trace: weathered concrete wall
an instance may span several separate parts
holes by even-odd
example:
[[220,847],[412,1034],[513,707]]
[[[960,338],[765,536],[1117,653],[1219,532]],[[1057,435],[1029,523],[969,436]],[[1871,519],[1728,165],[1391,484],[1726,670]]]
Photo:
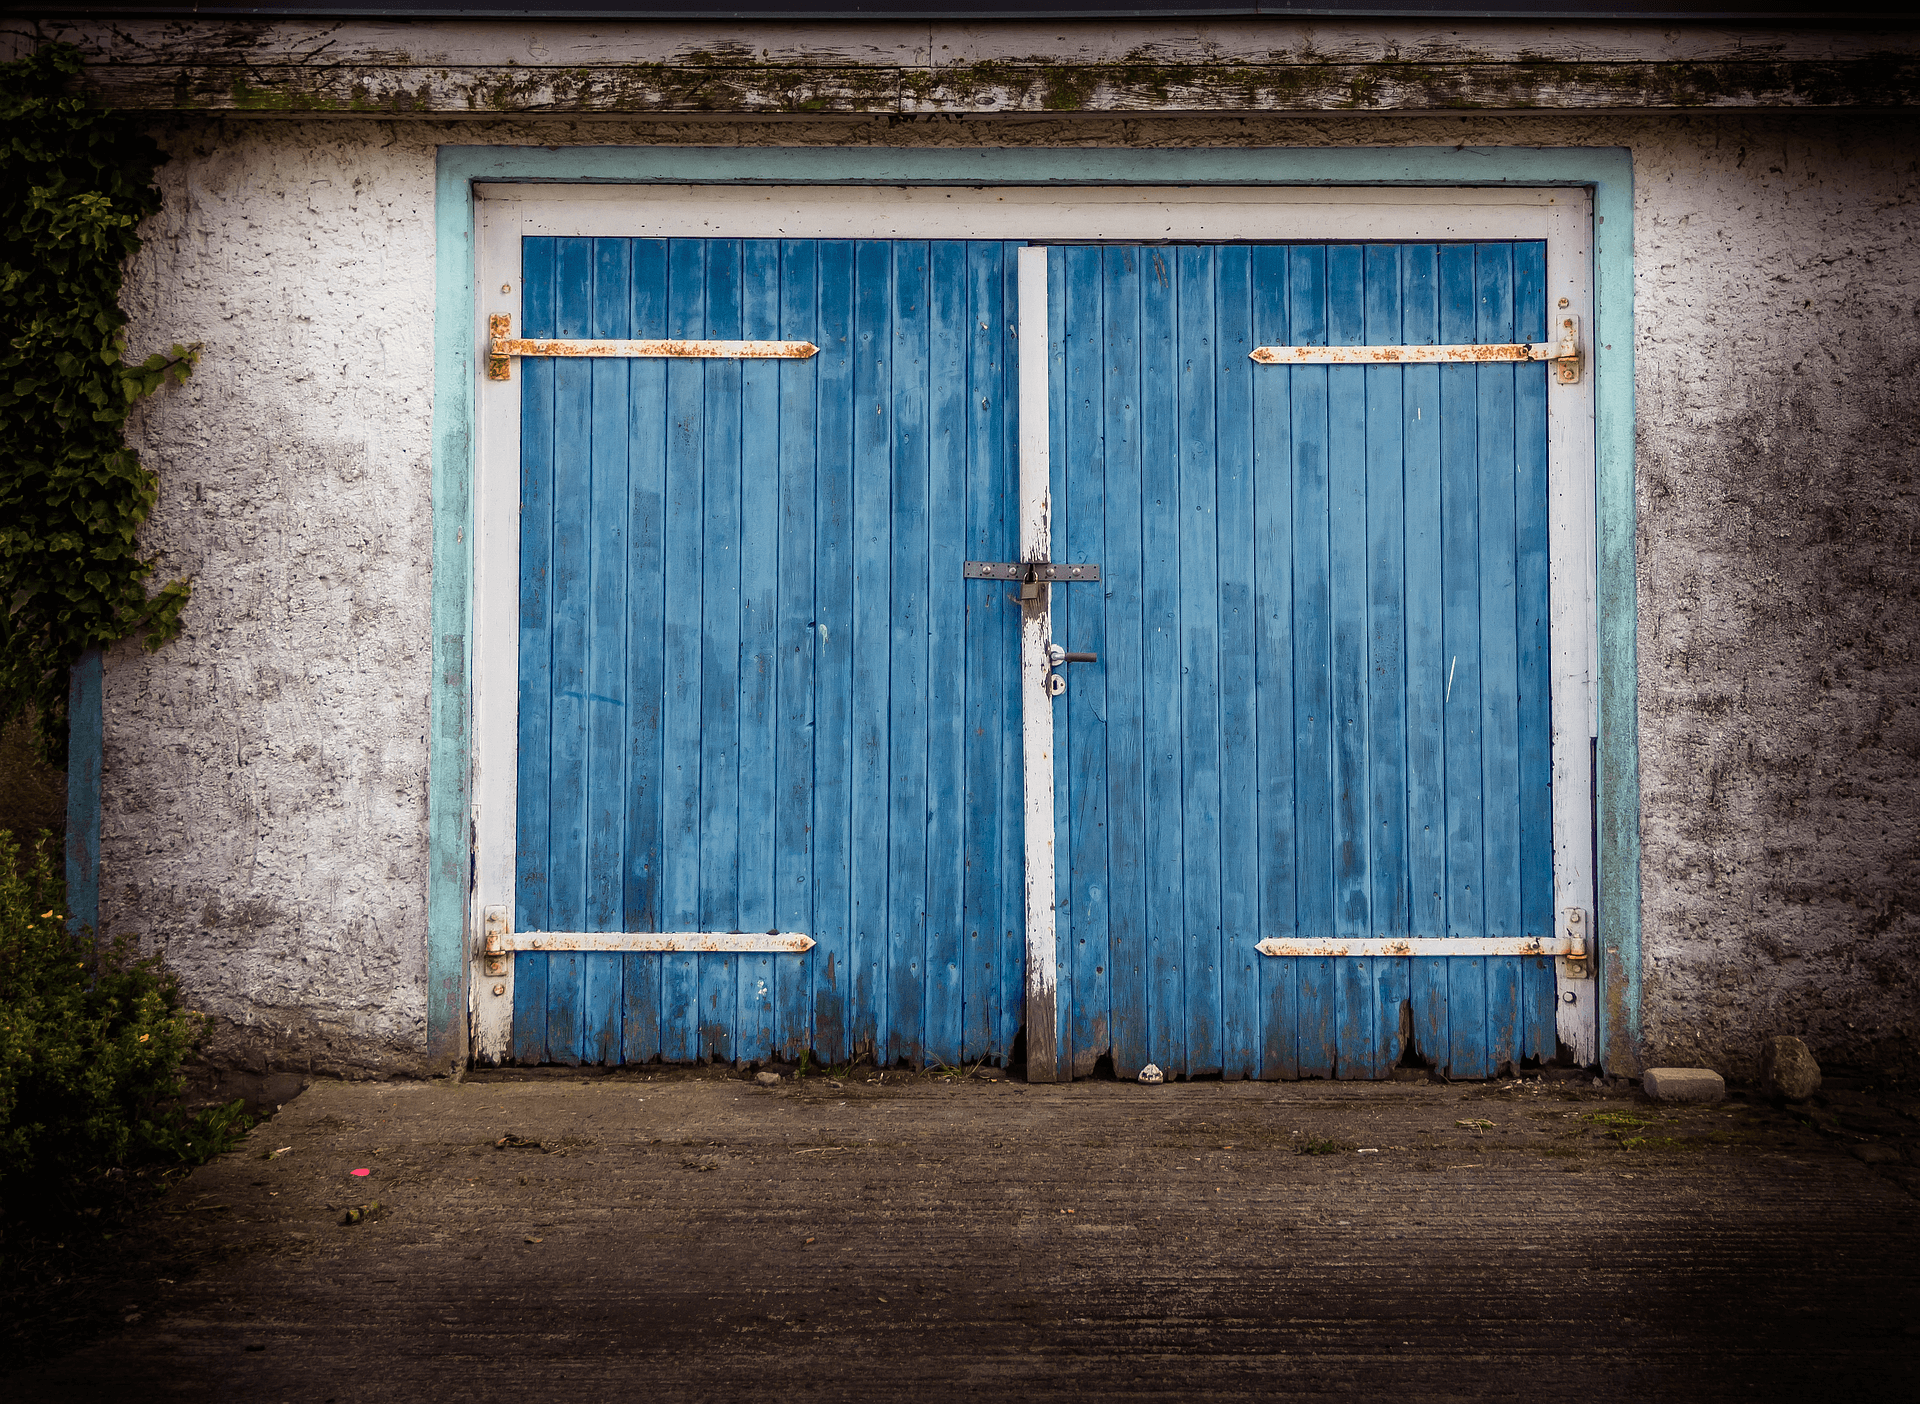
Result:
[[175,159],[129,293],[139,351],[180,338],[207,344],[200,373],[146,410],[137,429],[164,485],[148,541],[197,583],[183,639],[153,658],[124,648],[108,664],[103,916],[164,946],[199,1002],[226,1020],[227,1057],[337,1068],[417,1069],[424,1054],[425,759],[427,739],[432,165],[436,142],[1141,146],[1395,144],[1628,145],[1636,157],[1646,1055],[1747,1072],[1762,1033],[1799,1032],[1827,1059],[1890,1058],[1920,1037],[1913,975],[1920,729],[1913,570],[1920,244],[1913,213],[1920,122],[1810,115],[1627,118],[889,118],[835,121],[190,122],[163,133]]
[[1896,124],[1686,124],[1676,129],[1699,147],[1646,152],[1639,162],[1637,365],[1646,1031],[1654,1058],[1747,1071],[1764,1030],[1801,1034],[1826,1059],[1912,1062],[1920,1035],[1920,672],[1915,530],[1920,518],[1920,225],[1916,122]]
[[181,640],[154,657],[128,643],[108,660],[102,926],[139,931],[164,948],[198,1005],[222,1017],[222,1059],[366,1070],[417,1067],[424,1052],[425,777],[429,667],[432,151],[422,142],[380,150],[392,133],[345,132],[324,143],[254,131],[210,128],[182,135],[126,299],[138,344],[201,340],[206,356],[188,385],[151,401],[137,427],[145,461],[162,475],[161,502],[146,536],[170,573],[193,576],[194,594]]

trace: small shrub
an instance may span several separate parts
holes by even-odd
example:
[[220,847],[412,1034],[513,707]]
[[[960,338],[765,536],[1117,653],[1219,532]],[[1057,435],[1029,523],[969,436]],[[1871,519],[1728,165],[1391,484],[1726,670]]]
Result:
[[10,1197],[29,1185],[35,1195],[64,1199],[114,1168],[153,1163],[199,1163],[232,1146],[248,1125],[241,1102],[187,1116],[176,1107],[183,1090],[182,1064],[206,1037],[210,1020],[183,1007],[177,981],[158,956],[140,958],[131,938],[122,937],[102,948],[68,934],[63,901],[43,842],[22,863],[13,836],[0,830],[0,1184]]

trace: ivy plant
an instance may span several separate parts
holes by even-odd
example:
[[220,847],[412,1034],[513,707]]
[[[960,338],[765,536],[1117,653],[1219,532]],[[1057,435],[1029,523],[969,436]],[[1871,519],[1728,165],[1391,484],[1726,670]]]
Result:
[[68,671],[84,652],[138,634],[154,650],[177,634],[191,585],[181,578],[149,592],[157,558],[140,553],[139,532],[156,502],[157,480],[124,440],[130,408],[168,380],[185,381],[198,349],[179,345],[132,365],[125,360],[125,315],[118,300],[129,259],[140,248],[138,225],[161,204],[151,177],[164,155],[127,117],[94,107],[68,91],[81,63],[72,46],[48,44],[22,60],[0,65],[0,725],[29,710],[36,718],[39,749],[55,765],[66,760]]

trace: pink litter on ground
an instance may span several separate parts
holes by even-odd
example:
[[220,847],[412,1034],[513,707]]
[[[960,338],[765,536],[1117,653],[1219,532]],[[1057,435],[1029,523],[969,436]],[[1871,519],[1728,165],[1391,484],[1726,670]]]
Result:
[[362,1168],[351,1169],[350,1174],[357,1176],[366,1176],[370,1174],[370,1169]]

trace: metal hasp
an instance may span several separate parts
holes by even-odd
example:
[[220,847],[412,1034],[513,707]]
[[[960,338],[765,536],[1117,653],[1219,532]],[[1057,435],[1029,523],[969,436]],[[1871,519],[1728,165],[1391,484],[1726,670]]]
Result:
[[807,359],[817,354],[818,348],[810,341],[681,339],[620,340],[554,339],[516,339],[511,336],[511,314],[494,314],[489,317],[489,341],[487,351],[487,378],[497,381],[511,380],[511,358],[518,356],[649,359],[654,358],[703,359]]
[[1019,601],[1027,604],[1040,600],[1040,584],[1099,582],[1101,568],[1096,564],[1071,564],[1040,561],[1026,562],[994,562],[966,561],[963,570],[963,578],[1018,581],[1021,586]]
[[1558,315],[1559,338],[1552,342],[1488,344],[1323,346],[1260,346],[1249,354],[1256,363],[1275,365],[1376,365],[1450,363],[1554,362],[1559,383],[1571,385],[1580,380],[1582,358],[1578,346],[1577,316],[1563,313]]
[[[1099,565],[1087,563],[1019,562],[997,562],[965,561],[963,572],[964,578],[1017,581],[1021,584],[1019,599],[1023,604],[1039,601],[1041,583],[1098,583],[1101,577]],[[1063,695],[1067,685],[1064,675],[1054,671],[1066,662],[1097,662],[1097,655],[1065,652],[1059,645],[1049,644],[1047,671],[1043,682],[1049,695],[1055,697]]]
[[[1100,582],[1100,565],[1043,562],[995,562],[967,561],[964,565],[964,578],[1020,581],[1024,586],[1045,583],[1065,583]],[[1022,599],[1037,598],[1037,590],[1030,596],[1023,591]]]

